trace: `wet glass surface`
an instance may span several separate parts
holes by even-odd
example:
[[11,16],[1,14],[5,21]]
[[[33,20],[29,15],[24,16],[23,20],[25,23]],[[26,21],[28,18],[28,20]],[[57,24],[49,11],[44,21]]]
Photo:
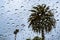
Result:
[[26,40],[27,38],[31,38],[31,39],[37,35],[40,36],[39,34],[33,32],[31,28],[28,28],[28,23],[29,25],[28,20],[28,18],[30,14],[31,14],[29,10],[33,8],[32,7],[37,5],[40,4],[46,4],[46,5],[51,7],[49,8],[53,10],[54,9],[53,13],[54,11],[54,15],[57,22],[56,24],[56,28],[55,28],[50,32],[46,34],[45,32],[45,36],[46,38],[44,39],[49,40],[60,40],[60,0],[0,0],[0,40],[14,40],[14,36],[16,36],[12,33],[17,29],[19,29],[19,31],[17,35],[17,38],[15,39],[20,40]]

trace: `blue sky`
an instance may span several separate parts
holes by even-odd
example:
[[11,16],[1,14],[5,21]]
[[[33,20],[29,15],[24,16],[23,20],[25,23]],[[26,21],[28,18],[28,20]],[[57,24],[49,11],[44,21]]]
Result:
[[[41,37],[41,33],[40,35],[36,33],[34,33],[30,27],[28,30],[28,21],[27,23],[30,13],[31,15],[30,11],[27,11],[33,8],[32,7],[37,5],[40,4],[40,5],[43,4],[47,4],[45,5],[50,6],[50,9],[57,9],[53,11],[54,13],[55,18],[56,20],[59,19],[60,20],[60,1],[58,0],[0,0],[0,40],[14,40],[14,34],[13,33],[15,29],[19,29],[19,33],[17,35],[17,40],[26,40],[26,38],[32,38],[37,35]],[[45,34],[46,40],[49,40],[47,39],[52,40],[60,40],[60,31],[59,33],[60,29],[60,24],[59,26],[60,22],[59,20],[58,22],[57,20],[56,27],[57,28],[52,29],[52,31],[51,32],[46,34],[45,32]],[[58,13],[55,12],[58,11]],[[56,8],[57,7],[59,8]]]

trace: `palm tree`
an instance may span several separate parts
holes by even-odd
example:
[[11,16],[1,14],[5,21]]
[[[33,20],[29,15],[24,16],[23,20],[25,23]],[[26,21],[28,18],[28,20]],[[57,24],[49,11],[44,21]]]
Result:
[[44,4],[40,5],[37,5],[35,8],[34,6],[32,10],[28,10],[31,11],[31,14],[28,20],[29,24],[28,28],[31,27],[33,28],[31,29],[35,32],[43,34],[42,35],[42,40],[44,40],[45,39],[44,32],[48,33],[53,29],[51,28],[55,28],[55,26],[56,20],[55,20],[53,12],[49,9],[49,6],[47,6]]
[[14,32],[15,36],[15,40],[16,40],[16,36],[19,31],[19,29],[16,29]]
[[29,38],[25,39],[28,40],[32,40]]
[[36,36],[32,39],[35,40],[41,40],[43,39],[37,36]]

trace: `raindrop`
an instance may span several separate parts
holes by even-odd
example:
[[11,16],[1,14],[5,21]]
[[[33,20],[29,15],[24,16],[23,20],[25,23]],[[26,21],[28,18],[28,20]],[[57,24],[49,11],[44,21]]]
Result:
[[15,9],[16,12],[18,9]]
[[19,27],[19,25],[16,25],[16,27]]
[[3,7],[5,6],[0,6]]
[[59,19],[56,20],[59,21]]
[[24,40],[24,37],[23,38]]
[[5,13],[0,13],[3,14]]
[[10,0],[12,1],[14,0]]
[[54,36],[53,34],[52,37]]
[[4,35],[0,34],[0,38],[1,37]]
[[39,1],[40,1],[41,0],[39,0]]
[[58,1],[55,3],[60,3]]
[[10,29],[9,27],[8,29]]
[[22,24],[20,25],[24,27],[26,25]]
[[24,29],[21,29],[22,32]]
[[11,23],[8,22],[7,24],[9,25]]
[[58,8],[57,6],[56,8]]
[[7,37],[7,35],[3,36],[6,37]]
[[10,12],[10,10],[6,11],[9,12]]
[[54,12],[57,13],[58,13],[58,11]]
[[12,25],[15,25],[15,23],[12,23]]
[[13,13],[16,14],[18,13]]
[[8,34],[11,35],[13,34]]
[[8,4],[10,3],[5,3]]
[[13,20],[11,17],[9,20]]
[[26,9],[23,10],[26,11]]
[[23,7],[25,6],[21,6],[21,8]]

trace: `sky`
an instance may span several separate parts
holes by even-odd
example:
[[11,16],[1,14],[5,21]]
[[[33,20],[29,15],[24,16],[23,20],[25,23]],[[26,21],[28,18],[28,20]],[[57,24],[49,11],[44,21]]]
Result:
[[60,40],[60,31],[59,33],[60,29],[60,24],[59,26],[60,22],[60,2],[59,0],[0,0],[0,40],[14,40],[14,36],[16,36],[12,33],[16,30],[14,29],[19,29],[19,31],[17,35],[17,38],[15,39],[20,40],[26,40],[27,38],[31,38],[31,39],[36,36],[37,36],[37,35],[41,37],[41,34],[34,33],[31,28],[28,28],[28,23],[29,25],[28,21],[29,15],[32,13],[28,10],[31,10],[33,6],[44,4],[47,4],[45,5],[50,6],[50,9],[56,9],[52,12],[54,12],[54,16],[56,20],[58,20],[59,18],[59,21],[57,21],[56,22],[56,28],[53,28],[51,32],[47,33],[45,33],[45,39],[48,40]]

